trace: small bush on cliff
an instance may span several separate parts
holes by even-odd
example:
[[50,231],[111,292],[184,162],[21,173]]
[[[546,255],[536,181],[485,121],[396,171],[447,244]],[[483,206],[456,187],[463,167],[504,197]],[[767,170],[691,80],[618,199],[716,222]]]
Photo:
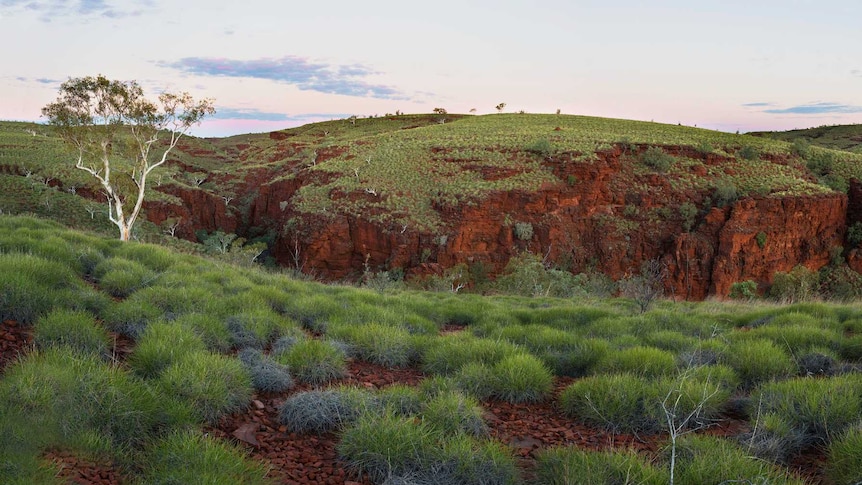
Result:
[[818,282],[818,274],[801,265],[797,265],[789,273],[777,272],[773,278],[773,284],[769,291],[770,297],[781,302],[788,303],[793,303],[811,300],[817,296]]
[[732,182],[725,180],[719,180],[714,184],[712,199],[716,207],[722,208],[735,202],[739,196],[737,187]]
[[522,241],[528,241],[532,239],[534,233],[532,224],[525,222],[516,222],[513,228],[513,232],[516,238]]
[[698,212],[699,212],[698,208],[693,203],[689,202],[685,202],[681,204],[678,210],[681,217],[683,221],[683,230],[687,232],[691,231],[694,226]]
[[855,222],[848,228],[847,235],[847,240],[851,247],[854,248],[859,247],[862,242],[862,222]]
[[553,147],[550,141],[546,138],[542,138],[535,141],[529,144],[525,147],[525,151],[538,155],[542,157],[546,157],[550,155],[553,150]]
[[745,145],[737,151],[736,155],[740,158],[750,161],[756,160],[760,158],[760,151],[755,147],[751,145]]
[[640,274],[627,277],[620,281],[619,285],[622,295],[632,299],[636,304],[641,313],[646,312],[653,303],[664,294],[664,289],[663,284],[667,274],[667,269],[664,264],[657,260],[650,260],[644,262],[641,266]]
[[650,168],[660,173],[666,172],[671,166],[674,161],[674,157],[666,153],[660,147],[651,147],[641,153],[639,157],[640,161]]
[[729,297],[736,300],[752,300],[757,297],[757,284],[751,280],[747,280],[745,281],[733,283],[730,288]]

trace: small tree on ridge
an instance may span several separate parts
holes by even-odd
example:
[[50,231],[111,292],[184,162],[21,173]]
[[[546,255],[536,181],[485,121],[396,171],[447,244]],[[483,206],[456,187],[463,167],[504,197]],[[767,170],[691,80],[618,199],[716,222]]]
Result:
[[[196,101],[187,93],[161,93],[155,102],[146,99],[138,82],[110,80],[101,75],[69,79],[61,85],[58,98],[43,108],[42,113],[59,134],[77,153],[76,167],[92,175],[99,183],[107,198],[110,221],[118,227],[121,241],[130,240],[132,228],[141,210],[144,199],[147,178],[152,171],[166,162],[168,154],[191,127],[215,112],[211,99]],[[127,213],[127,203],[134,203]],[[165,141],[159,141],[164,134]]]

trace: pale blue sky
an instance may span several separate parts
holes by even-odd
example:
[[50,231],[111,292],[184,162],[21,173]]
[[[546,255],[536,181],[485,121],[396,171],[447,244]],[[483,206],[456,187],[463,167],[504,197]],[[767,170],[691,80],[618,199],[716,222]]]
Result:
[[507,102],[507,111],[556,112],[679,123],[729,131],[802,128],[827,124],[862,123],[862,2],[855,0],[684,0],[456,1],[414,2],[382,0],[270,1],[56,0],[0,0],[0,119],[39,120],[40,107],[54,99],[59,82],[71,77],[100,74],[113,78],[138,80],[150,94],[164,88],[215,98],[219,114],[193,132],[206,137],[278,129],[318,120],[396,112],[428,112],[436,106],[455,112],[493,113],[496,103]]

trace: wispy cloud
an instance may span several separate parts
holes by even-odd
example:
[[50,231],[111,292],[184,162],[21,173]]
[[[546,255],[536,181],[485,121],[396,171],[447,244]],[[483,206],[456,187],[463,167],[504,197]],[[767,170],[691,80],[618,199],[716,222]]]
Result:
[[279,59],[238,60],[219,58],[187,57],[173,62],[164,61],[156,63],[161,66],[175,69],[188,74],[205,76],[265,79],[292,85],[302,90],[315,91],[329,94],[399,100],[408,100],[409,97],[393,87],[367,82],[364,78],[378,73],[366,66],[360,64],[338,65],[315,62],[296,56],[286,56]]
[[219,119],[242,120],[271,121],[296,122],[303,122],[311,120],[332,119],[339,119],[348,117],[349,115],[341,113],[310,113],[290,115],[285,113],[269,112],[247,108],[235,108],[217,107],[216,113],[212,118]]
[[114,5],[119,2],[103,0],[0,0],[0,12],[11,13],[23,10],[37,13],[40,19],[48,23],[59,18],[65,18],[86,19],[92,17],[119,18],[138,16],[148,9],[154,6],[153,0],[136,0],[125,2],[121,5]]
[[851,70],[851,75],[855,77],[862,77],[862,70],[858,69],[853,69],[855,70]]
[[36,83],[46,85],[58,86],[64,81],[59,79],[43,78],[45,77],[38,78],[26,77],[22,76],[18,76],[14,79],[19,82],[29,84]]
[[862,106],[858,106],[829,102],[819,102],[785,108],[764,109],[764,113],[777,114],[845,114],[862,113]]
[[742,105],[744,107],[765,107],[774,106],[774,103],[766,102],[755,102],[751,103],[747,103]]

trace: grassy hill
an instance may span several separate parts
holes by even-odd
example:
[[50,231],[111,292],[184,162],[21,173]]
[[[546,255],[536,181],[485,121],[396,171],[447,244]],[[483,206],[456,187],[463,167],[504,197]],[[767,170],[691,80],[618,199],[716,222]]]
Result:
[[[70,231],[53,222],[26,217],[0,216],[0,316],[4,337],[20,327],[32,338],[0,373],[0,483],[64,483],[70,473],[97,466],[128,483],[267,483],[311,476],[344,480],[345,471],[370,484],[396,479],[472,484],[574,483],[589,473],[597,482],[635,476],[644,483],[668,483],[668,416],[677,431],[692,431],[678,442],[676,484],[719,484],[729,480],[795,484],[816,483],[824,474],[837,483],[852,483],[862,475],[858,459],[862,387],[862,309],[857,305],[803,304],[780,307],[761,303],[663,303],[641,315],[630,301],[499,297],[403,291],[383,292],[306,282],[258,269],[239,268],[153,246]],[[368,377],[393,376],[387,385]]]
[[[327,278],[357,278],[365,269],[407,272],[427,270],[426,262],[444,270],[459,264],[480,265],[491,275],[502,273],[510,259],[525,251],[543,255],[549,265],[577,273],[593,269],[618,278],[637,270],[645,259],[674,257],[680,234],[693,233],[718,253],[717,228],[712,210],[731,206],[739,198],[770,199],[830,196],[847,190],[849,178],[862,178],[862,154],[674,125],[567,115],[501,114],[481,116],[445,115],[405,115],[324,122],[276,132],[215,139],[186,138],[150,183],[146,209],[151,222],[138,225],[138,239],[156,241],[167,223],[183,219],[178,235],[194,241],[200,232],[224,231],[269,244],[269,254],[282,265],[301,266],[299,254],[308,259],[305,268]],[[23,123],[2,122],[0,130],[0,211],[13,214],[31,213],[61,221],[68,226],[110,233],[98,188],[85,175],[71,168],[70,158],[48,127]],[[761,232],[812,257],[787,264],[821,265],[830,246],[843,245],[844,221],[830,221],[829,239],[812,246],[794,239],[808,238],[808,234],[773,234],[774,227],[750,227],[751,237]],[[705,296],[713,286],[711,263],[705,263],[697,295]],[[756,274],[740,275],[768,285],[775,268],[766,268]],[[689,275],[677,275],[677,280],[693,281]]]
[[776,132],[754,132],[749,135],[764,137],[793,143],[798,140],[817,146],[837,150],[844,150],[856,153],[862,153],[862,125],[835,125],[833,126],[822,126],[814,128]]

